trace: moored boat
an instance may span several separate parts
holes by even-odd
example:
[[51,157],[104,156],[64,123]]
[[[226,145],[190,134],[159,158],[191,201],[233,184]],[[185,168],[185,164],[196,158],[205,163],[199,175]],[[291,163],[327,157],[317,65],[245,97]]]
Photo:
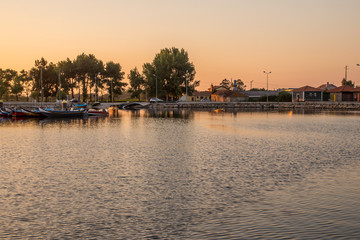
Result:
[[11,111],[4,109],[0,109],[0,117],[11,117]]
[[25,109],[21,109],[25,116],[26,117],[47,117],[44,115],[37,109],[33,111],[30,111]]
[[15,118],[19,118],[19,117],[23,118],[27,116],[23,113],[22,109],[13,109],[11,112],[11,117]]
[[69,110],[71,111],[65,110],[46,110],[39,108],[39,112],[48,117],[66,118],[69,117],[83,117],[87,115],[87,112],[84,110],[86,109],[80,110]]
[[90,109],[87,111],[89,116],[107,116],[110,114],[104,109]]

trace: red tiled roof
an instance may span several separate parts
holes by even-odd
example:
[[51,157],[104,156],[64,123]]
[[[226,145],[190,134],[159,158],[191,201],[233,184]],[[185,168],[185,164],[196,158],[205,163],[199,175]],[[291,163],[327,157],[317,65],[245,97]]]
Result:
[[338,88],[333,84],[323,84],[318,87],[318,88],[323,90],[326,89],[330,90],[331,89]]
[[195,96],[204,97],[209,97],[211,96],[211,92],[207,91],[196,91],[191,95]]
[[345,86],[341,86],[334,89],[332,89],[328,92],[357,92],[360,90],[347,85],[343,85]]
[[305,87],[298,88],[293,90],[293,92],[322,92],[322,90],[318,88],[316,88],[309,86],[303,86]]
[[230,91],[228,90],[219,90],[211,94],[214,95],[225,95],[227,91],[228,92]]

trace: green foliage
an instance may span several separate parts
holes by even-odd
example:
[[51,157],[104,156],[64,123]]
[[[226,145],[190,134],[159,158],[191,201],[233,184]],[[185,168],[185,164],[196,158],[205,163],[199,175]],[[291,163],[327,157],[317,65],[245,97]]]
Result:
[[[76,86],[75,76],[76,77],[75,67],[72,61],[68,58],[66,60],[58,62],[57,66],[61,73],[61,82],[60,80],[62,90],[65,94],[71,92],[71,95],[73,99],[74,97],[74,89]],[[64,99],[63,97],[60,99]]]
[[[82,54],[77,56],[77,57],[73,62],[76,79],[77,82],[79,87],[82,86],[82,92],[83,102],[87,101],[89,95],[88,93],[88,89],[90,89],[90,102],[91,100],[91,89],[95,84],[95,76],[99,73],[103,73],[104,71],[104,67],[103,62],[99,60],[92,54],[87,55],[83,53]],[[100,82],[100,77],[99,80]]]
[[244,91],[246,87],[246,86],[242,80],[240,79],[236,79],[235,81],[234,79],[234,83],[236,80],[237,90],[240,91]]
[[347,81],[344,77],[341,83],[342,83],[342,86],[348,85],[346,86],[354,87],[354,83],[350,80]]
[[16,102],[18,99],[18,94],[19,94],[23,91],[24,87],[23,88],[21,78],[20,76],[16,76],[12,83],[11,87],[10,85],[11,93],[14,94],[16,97]]
[[143,66],[143,71],[146,81],[146,90],[149,96],[156,96],[156,84],[157,82],[158,97],[168,99],[169,97],[178,98],[185,93],[187,84],[189,96],[194,91],[195,87],[199,85],[199,82],[194,79],[196,72],[193,63],[189,62],[188,53],[183,49],[180,50],[174,47],[172,48],[166,48],[161,50],[155,57],[152,63],[145,63]]
[[10,85],[8,77],[8,71],[12,71],[10,69],[2,70],[0,67],[0,98],[2,98],[4,94],[6,94],[8,92]]
[[140,100],[141,94],[145,91],[143,90],[145,83],[144,76],[140,74],[136,67],[134,69],[130,70],[130,72],[128,76],[128,78],[130,81],[130,87],[129,92],[133,93],[132,94],[131,97],[134,98],[138,98],[140,102],[141,98]]
[[250,89],[250,91],[266,91],[266,89],[264,88],[254,88]]
[[110,97],[113,101],[115,95],[120,95],[125,91],[124,87],[128,84],[121,81],[123,80],[125,74],[126,73],[122,72],[122,68],[119,63],[115,63],[112,61],[106,63],[106,69],[104,75],[105,79],[104,80],[107,84],[107,89]]
[[292,94],[288,92],[282,91],[284,92],[280,92],[278,96],[278,102],[292,102]]
[[231,84],[230,80],[229,80],[225,78],[225,80],[224,78],[220,84],[220,86],[222,86],[228,89],[230,89],[231,85]]

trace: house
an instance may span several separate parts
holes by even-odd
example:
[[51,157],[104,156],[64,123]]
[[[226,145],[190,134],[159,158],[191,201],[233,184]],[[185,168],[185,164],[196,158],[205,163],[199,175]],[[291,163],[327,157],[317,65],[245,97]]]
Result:
[[330,101],[336,102],[347,101],[360,101],[360,88],[354,88],[350,86],[344,85],[345,86],[338,87],[329,91],[330,93]]
[[249,97],[241,92],[228,90],[219,90],[211,94],[211,101],[222,102],[241,102],[248,101]]
[[295,102],[316,101],[322,101],[323,97],[323,92],[321,89],[312,87],[310,86],[303,86],[305,87],[298,88],[293,90],[292,97],[292,101]]
[[191,100],[192,101],[211,101],[211,92],[209,91],[195,91],[192,93]]
[[217,91],[224,91],[229,90],[229,89],[223,86],[214,86],[212,83],[209,89],[209,90],[211,93],[215,93]]
[[331,84],[330,85],[328,81],[326,84],[323,84],[318,87],[320,89],[323,91],[323,101],[329,101],[330,99],[330,93],[329,91],[338,87],[334,86],[336,85]]

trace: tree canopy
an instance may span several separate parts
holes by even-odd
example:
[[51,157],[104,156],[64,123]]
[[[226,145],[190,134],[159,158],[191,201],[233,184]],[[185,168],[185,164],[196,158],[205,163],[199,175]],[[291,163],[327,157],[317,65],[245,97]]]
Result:
[[342,83],[342,86],[348,85],[346,86],[354,87],[354,83],[350,80],[346,80],[344,77],[341,83]]
[[140,102],[141,95],[144,91],[144,87],[145,83],[144,76],[140,74],[137,68],[135,67],[134,69],[130,70],[130,72],[128,76],[128,78],[130,82],[130,87],[129,92],[132,93],[131,97],[134,98],[138,98]]
[[194,80],[196,72],[193,63],[189,61],[188,53],[183,49],[180,50],[174,47],[172,48],[166,48],[161,50],[155,57],[151,63],[145,63],[143,66],[143,73],[145,77],[146,85],[146,91],[149,96],[155,96],[158,92],[158,97],[167,99],[172,98],[176,99],[185,93],[187,87],[188,93],[192,93],[199,84],[199,81]]
[[[84,102],[93,100],[94,96],[98,96],[100,90],[103,96],[107,94],[108,99],[114,100],[115,97],[121,95],[126,89],[127,83],[123,81],[125,75],[120,64],[109,60],[105,65],[102,60],[97,59],[95,55],[82,53],[73,60],[67,58],[56,63],[50,62],[43,57],[34,61],[34,66],[28,71],[23,70],[19,72],[11,69],[0,69],[0,98],[5,97],[13,96],[17,99],[25,94],[28,101],[30,97],[40,101],[40,97],[44,97],[42,100],[48,101],[50,99],[63,99],[70,96],[72,98],[77,97]],[[173,99],[177,99],[188,92],[189,96],[195,89],[199,85],[199,81],[195,80],[196,71],[193,63],[189,61],[188,53],[183,49],[173,47],[160,50],[155,56],[152,62],[143,64],[143,68],[141,73],[137,68],[132,69],[127,76],[130,84],[128,91],[132,93],[132,97],[140,98],[140,94],[146,93],[150,98],[156,95],[160,98]]]

